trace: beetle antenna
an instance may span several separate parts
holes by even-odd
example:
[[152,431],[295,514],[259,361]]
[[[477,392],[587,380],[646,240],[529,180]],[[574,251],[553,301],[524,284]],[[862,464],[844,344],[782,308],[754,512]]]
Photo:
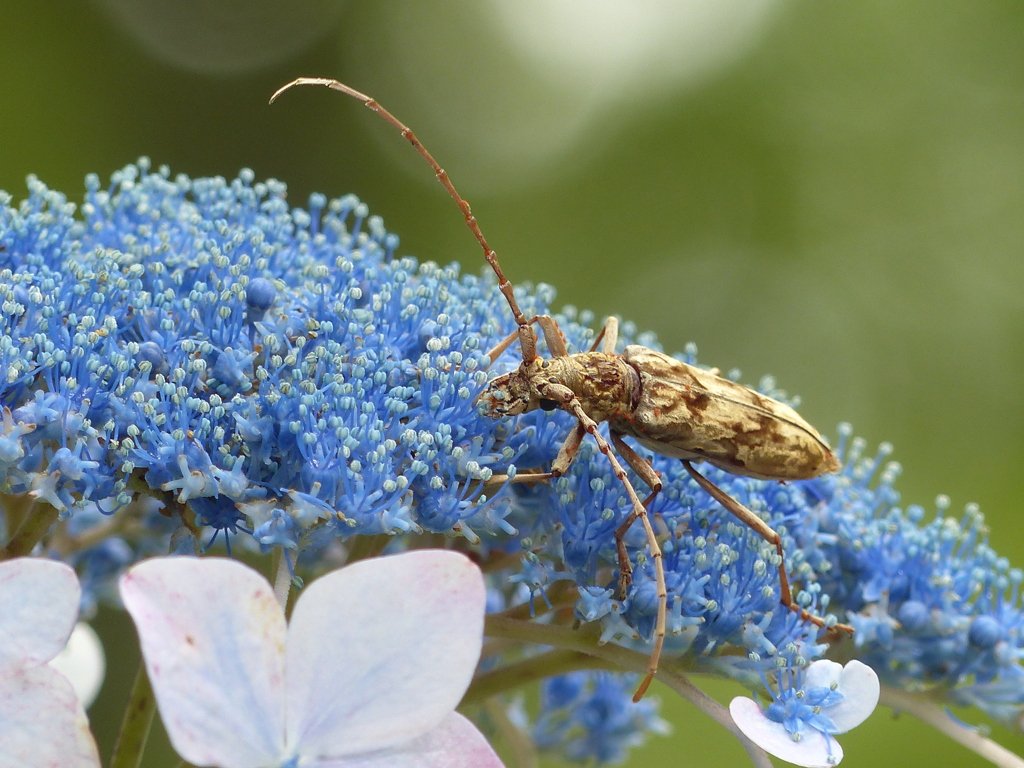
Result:
[[535,336],[528,321],[517,304],[511,283],[505,276],[499,264],[495,251],[490,248],[467,201],[461,197],[445,171],[416,137],[412,130],[395,117],[372,98],[336,80],[325,78],[300,77],[279,88],[270,99],[271,104],[284,92],[297,85],[316,85],[325,86],[363,102],[366,107],[382,117],[399,131],[430,165],[439,181],[462,211],[466,223],[483,249],[485,259],[497,276],[499,289],[509,305],[516,323],[524,362],[531,362],[537,357]]

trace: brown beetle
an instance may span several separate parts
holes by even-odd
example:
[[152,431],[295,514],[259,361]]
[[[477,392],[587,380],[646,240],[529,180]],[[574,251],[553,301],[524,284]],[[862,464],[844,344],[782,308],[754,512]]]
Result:
[[[633,697],[636,702],[643,696],[656,673],[666,631],[667,594],[661,550],[646,508],[663,487],[657,472],[622,439],[628,435],[658,454],[679,458],[690,475],[714,499],[776,548],[779,557],[780,603],[816,625],[853,633],[852,626],[829,623],[795,604],[786,573],[781,537],[765,522],[698,472],[692,462],[707,462],[727,472],[767,480],[808,479],[839,470],[839,463],[822,436],[790,406],[725,378],[640,345],[628,345],[620,355],[615,353],[618,331],[617,318],[609,317],[589,352],[569,354],[555,319],[546,315],[527,319],[517,304],[512,287],[486,241],[467,202],[458,193],[446,173],[407,127],[370,97],[333,79],[299,77],[276,91],[270,102],[295,85],[323,85],[357,99],[397,128],[431,166],[440,182],[459,206],[495,274],[516,323],[516,330],[487,353],[492,361],[518,339],[522,355],[520,368],[491,380],[479,398],[487,415],[497,418],[535,410],[560,408],[572,414],[579,422],[562,445],[548,473],[518,473],[514,482],[534,482],[564,475],[577,453],[585,434],[591,434],[625,488],[632,510],[616,530],[620,598],[631,584],[632,568],[623,538],[637,519],[642,522],[655,572],[658,607],[648,672]],[[616,451],[652,491],[642,502],[616,455]],[[538,324],[553,358],[540,358],[532,324]],[[611,445],[597,429],[600,422],[608,422]]]

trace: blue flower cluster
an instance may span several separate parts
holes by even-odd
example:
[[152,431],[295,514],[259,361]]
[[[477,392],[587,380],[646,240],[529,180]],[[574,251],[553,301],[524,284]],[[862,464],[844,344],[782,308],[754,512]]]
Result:
[[855,630],[853,654],[876,670],[883,684],[905,690],[934,690],[946,693],[950,703],[977,707],[1011,728],[1021,729],[1024,710],[1024,613],[1021,608],[1020,589],[1024,572],[996,554],[988,542],[988,532],[978,506],[969,503],[960,518],[946,515],[950,499],[940,495],[936,501],[937,513],[929,522],[924,508],[913,504],[902,510],[893,484],[901,469],[894,461],[883,467],[877,482],[872,481],[892,447],[883,444],[876,458],[862,459],[864,441],[854,440],[846,456],[845,482],[827,493],[820,526],[835,538],[821,553],[828,558],[838,556],[841,566],[822,585],[846,607]]
[[487,377],[482,341],[498,333],[488,286],[451,268],[392,257],[397,242],[354,196],[330,202],[313,195],[309,210],[290,210],[281,183],[253,184],[251,171],[229,184],[222,179],[171,179],[166,168],[154,174],[143,161],[116,174],[108,191],[90,176],[80,220],[64,197],[30,178],[30,199],[0,212],[0,271],[4,425],[0,443],[0,484],[7,493],[29,492],[70,517],[93,507],[111,515],[150,491],[201,529],[249,536],[262,545],[298,548],[305,534],[319,542],[361,534],[472,531],[466,521],[500,532],[508,528],[486,503],[482,489],[494,471],[508,472],[526,437],[498,440],[499,424],[469,431],[478,418],[474,398]]
[[529,733],[539,749],[557,750],[570,760],[587,764],[614,764],[624,762],[630,748],[642,743],[644,734],[652,732],[662,734],[670,732],[670,724],[658,717],[656,701],[646,699],[634,705],[630,698],[640,678],[636,675],[581,671],[550,678],[542,683],[540,696],[541,712]]
[[[491,365],[486,351],[514,327],[494,280],[396,255],[398,240],[353,196],[332,200],[313,194],[307,208],[290,208],[282,182],[257,183],[249,170],[232,181],[174,176],[144,159],[116,173],[107,189],[92,175],[81,208],[30,177],[28,198],[15,207],[5,195],[0,207],[0,492],[43,501],[61,512],[62,538],[44,544],[79,568],[88,599],[95,600],[126,565],[148,554],[222,544],[262,549],[281,547],[311,569],[331,562],[338,549],[384,535],[394,547],[427,545],[445,535],[494,566],[494,588],[543,610],[553,582],[572,580],[578,591],[574,618],[601,625],[604,639],[647,649],[657,610],[653,568],[638,524],[626,542],[636,570],[630,593],[618,596],[614,531],[629,509],[623,489],[596,448],[587,441],[569,474],[552,483],[510,483],[519,470],[547,469],[573,423],[568,413],[538,411],[501,422],[481,416],[475,399],[489,379],[518,365],[516,344]],[[844,426],[836,449],[845,466],[840,474],[784,485],[704,469],[708,477],[780,532],[800,604],[816,612],[836,610],[858,630],[838,651],[864,659],[890,686],[942,688],[952,702],[976,705],[1005,722],[1016,723],[1024,703],[1019,585],[1023,577],[989,548],[977,509],[925,523],[923,509],[901,508],[886,450],[871,458]],[[669,603],[667,654],[686,654],[694,667],[754,680],[781,659],[801,665],[826,653],[815,629],[779,606],[775,551],[708,497],[674,459],[650,456],[665,486],[650,508],[663,544]],[[626,689],[610,677],[549,685],[534,732],[542,742],[562,737],[570,756],[604,761],[620,758],[633,733],[653,728],[654,714],[620,714],[612,700]],[[595,316],[568,306],[556,317],[572,351],[590,347]],[[526,315],[550,312],[551,288],[522,286],[516,295]],[[578,732],[612,720],[621,739],[599,744]],[[625,322],[619,343],[658,344]],[[760,391],[785,398],[766,377]],[[695,365],[695,347],[681,357]]]

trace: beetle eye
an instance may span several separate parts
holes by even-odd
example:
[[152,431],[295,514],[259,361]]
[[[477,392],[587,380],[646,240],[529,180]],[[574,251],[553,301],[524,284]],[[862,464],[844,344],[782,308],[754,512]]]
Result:
[[557,408],[558,404],[556,401],[548,399],[541,399],[539,404],[541,409],[547,412],[553,411]]

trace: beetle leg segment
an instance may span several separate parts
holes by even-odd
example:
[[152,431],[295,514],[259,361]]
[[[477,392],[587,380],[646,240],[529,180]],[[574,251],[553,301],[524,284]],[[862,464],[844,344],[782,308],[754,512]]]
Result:
[[519,330],[517,328],[491,349],[487,354],[490,361],[487,368],[503,353],[519,338]]
[[[652,490],[651,494],[641,503],[645,511],[663,487],[660,478],[647,461],[633,450],[622,438],[618,432],[610,431],[612,443],[618,453]],[[615,531],[617,552],[620,568],[620,575],[618,589],[618,599],[623,600],[632,580],[632,571],[624,541],[624,537],[638,516],[635,507]]]
[[505,475],[494,475],[489,479],[488,484],[509,482],[513,483],[536,482],[561,477],[568,469],[577,454],[586,431],[582,424],[577,424],[567,437],[560,449],[558,454],[552,464],[551,471],[540,473],[517,473],[511,480]]
[[510,479],[507,475],[492,475],[487,482],[488,487],[504,484],[506,482],[512,484],[538,482],[556,478],[561,475],[553,472],[525,472],[518,473]]
[[618,317],[610,316],[605,319],[602,329],[598,334],[589,350],[591,353],[598,349],[599,343],[601,346],[601,351],[606,354],[615,354],[615,348],[617,343],[618,329]]
[[582,442],[583,438],[587,431],[585,427],[582,423],[578,423],[572,432],[571,431],[562,445],[551,467],[551,474],[556,477],[560,476],[566,472],[577,454]]
[[563,336],[557,323],[554,318],[548,315],[539,315],[532,318],[530,322],[537,322],[541,327],[547,346],[553,357],[564,357],[569,355]]
[[624,441],[621,433],[610,431],[611,441],[616,450],[639,477],[648,485],[652,492],[642,503],[646,509],[662,489],[662,483],[659,475],[648,461],[641,456]]
[[[593,436],[600,450],[610,462],[614,474],[624,486],[632,507],[631,522],[640,519],[646,535],[649,553],[654,565],[658,606],[653,638],[653,647],[646,674],[632,697],[635,702],[640,700],[646,692],[656,673],[666,633],[667,613],[667,590],[664,572],[662,551],[645,508],[611,446],[600,433],[597,423],[587,414],[575,394],[566,386],[555,384],[544,386],[541,395],[560,403],[563,408],[574,415],[583,431]],[[620,587],[623,564],[631,574],[628,556],[623,560],[625,549],[620,532],[616,530],[617,549],[620,559]],[[568,439],[562,449],[570,444]]]
[[780,601],[782,605],[800,615],[801,619],[809,621],[819,627],[844,631],[852,635],[854,631],[850,625],[840,624],[829,627],[823,618],[810,613],[796,604],[793,600],[786,570],[781,537],[771,527],[755,514],[719,488],[695,469],[689,461],[684,459],[682,463],[693,479],[722,506],[766,541],[774,546],[780,558],[779,570],[780,590]]
[[[538,315],[527,321],[527,325],[538,324],[541,328],[548,347],[554,357],[561,357],[568,356],[567,348],[563,337],[555,319],[548,315]],[[492,348],[487,354],[492,363],[518,339],[522,339],[522,330],[517,328]],[[535,340],[532,345],[533,350],[531,360],[536,357]]]

